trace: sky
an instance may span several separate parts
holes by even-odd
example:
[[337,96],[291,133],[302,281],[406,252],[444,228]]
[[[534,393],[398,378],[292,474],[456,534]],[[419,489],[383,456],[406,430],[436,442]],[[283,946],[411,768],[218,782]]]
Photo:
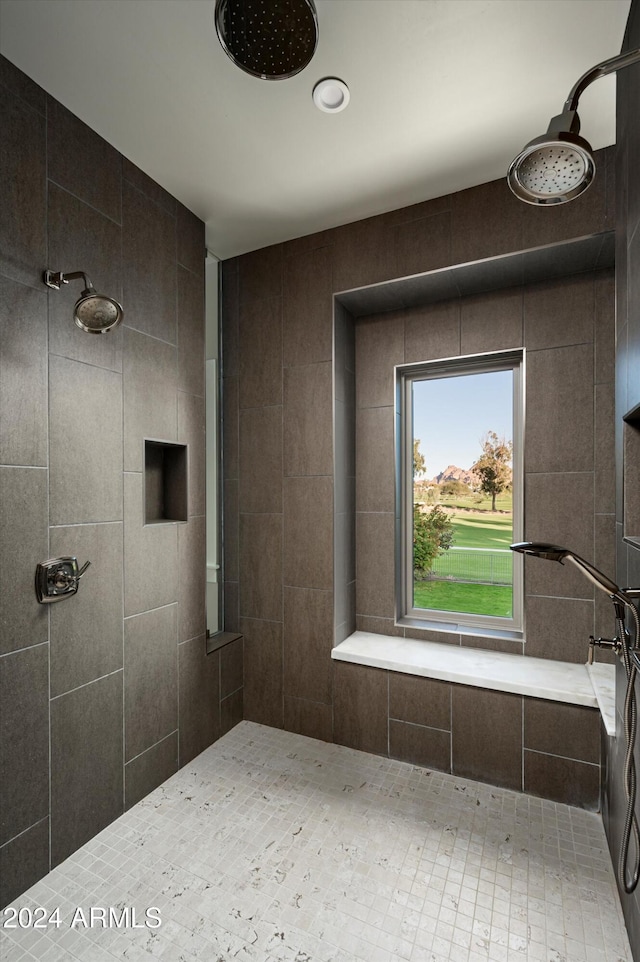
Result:
[[451,377],[443,377],[414,382],[413,389],[414,419],[413,436],[421,440],[419,449],[426,461],[426,478],[432,478],[451,464],[463,469],[469,469],[481,454],[481,439],[487,431],[493,431],[500,437],[512,438],[512,420],[513,376],[511,370]]

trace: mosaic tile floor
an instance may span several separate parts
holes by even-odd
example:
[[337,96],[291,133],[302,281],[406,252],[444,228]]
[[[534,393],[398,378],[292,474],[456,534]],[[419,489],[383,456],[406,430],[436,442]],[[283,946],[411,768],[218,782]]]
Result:
[[630,962],[631,958],[601,821],[597,815],[253,724],[243,722],[15,901],[26,923],[29,910],[41,906],[50,914],[58,906],[60,924],[2,930],[0,956],[4,962],[73,962],[111,962],[115,959],[137,962],[357,962],[487,962]]

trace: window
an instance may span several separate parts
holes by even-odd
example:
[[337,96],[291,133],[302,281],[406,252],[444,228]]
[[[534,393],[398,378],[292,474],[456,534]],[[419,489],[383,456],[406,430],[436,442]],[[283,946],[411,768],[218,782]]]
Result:
[[398,508],[397,613],[400,623],[519,638],[522,628],[522,558],[509,550],[509,544],[523,539],[523,384],[524,350],[432,361],[397,367]]

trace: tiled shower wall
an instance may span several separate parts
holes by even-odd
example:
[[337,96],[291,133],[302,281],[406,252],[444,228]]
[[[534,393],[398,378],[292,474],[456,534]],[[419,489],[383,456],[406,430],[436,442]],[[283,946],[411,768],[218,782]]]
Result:
[[[617,73],[616,228],[616,442],[617,506],[616,511],[617,583],[640,589],[640,217],[640,63]],[[606,742],[608,761],[608,778],[604,818],[613,859],[617,862],[626,807],[623,785],[625,741],[623,733],[623,711],[626,682],[624,671],[619,664],[617,676],[617,735]],[[640,957],[640,888],[632,895],[621,894],[622,905],[635,958]],[[622,50],[640,48],[640,1],[633,0]],[[631,423],[625,425],[624,416],[638,408]],[[636,766],[640,771],[640,748],[636,746]]]
[[[333,383],[334,329],[331,294],[399,277],[613,229],[613,149],[598,153],[598,176],[592,188],[574,203],[555,209],[537,209],[516,201],[503,180],[244,255],[223,263],[223,302],[225,422],[225,628],[242,631],[245,638],[245,718],[362,749],[448,769],[453,756],[455,772],[566,800],[576,775],[568,763],[598,766],[597,725],[583,746],[583,710],[420,679],[330,660],[334,629],[349,622],[350,596],[334,597],[334,568],[359,598],[360,627],[385,632],[393,627],[389,585],[378,577],[393,567],[392,523],[383,546],[375,537],[376,518],[351,542],[347,522],[358,491],[364,498],[368,470],[372,517],[379,509],[378,498],[392,491],[392,467],[384,435],[376,421],[378,400],[372,396],[358,408],[361,455],[349,441],[349,410],[356,410],[340,365]],[[356,391],[363,396],[378,389],[377,370],[385,379],[413,336],[418,354],[435,357],[464,351],[508,347],[515,328],[520,343],[529,317],[533,366],[537,364],[538,440],[531,466],[528,513],[538,523],[537,536],[562,538],[609,570],[614,558],[613,395],[613,283],[605,272],[398,315],[388,314],[357,322]],[[595,625],[612,630],[611,616],[586,583],[566,572],[569,601],[553,590],[551,571],[532,561],[529,580],[532,603],[529,615],[535,655],[585,661],[588,636]],[[556,409],[570,383],[576,390],[569,412]],[[334,456],[342,459],[344,481],[334,490]],[[362,569],[381,589],[365,593],[359,582]],[[544,394],[546,382],[553,382],[557,404],[548,406]],[[585,772],[590,785],[581,802],[592,804],[594,772]],[[336,344],[344,334],[342,322],[335,329]],[[368,348],[360,335],[369,326]],[[349,565],[359,573],[351,583]]]
[[[0,802],[0,904],[5,904],[203,749],[241,717],[242,653],[236,646],[205,656],[204,434],[204,224],[5,59],[0,62],[2,130],[0,230],[0,595],[0,696],[2,728]],[[186,443],[189,447],[188,523],[143,526],[143,437]],[[124,303],[124,325],[105,336],[87,335],[74,325],[72,314],[81,283],[49,294],[41,279],[46,267],[63,271],[85,270],[98,288]],[[91,563],[76,596],[48,607],[37,605],[33,584],[36,562],[68,553]]]

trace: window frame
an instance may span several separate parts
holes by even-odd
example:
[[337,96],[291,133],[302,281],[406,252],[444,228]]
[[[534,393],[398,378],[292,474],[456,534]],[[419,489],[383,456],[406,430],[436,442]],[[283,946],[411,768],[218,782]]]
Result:
[[396,624],[401,626],[519,640],[523,639],[524,607],[524,571],[522,555],[513,552],[513,606],[511,618],[414,608],[413,603],[413,421],[412,386],[415,381],[509,370],[513,371],[513,541],[524,540],[524,438],[525,416],[525,348],[515,349],[404,364],[395,366],[396,405],[395,413],[396,485]]

